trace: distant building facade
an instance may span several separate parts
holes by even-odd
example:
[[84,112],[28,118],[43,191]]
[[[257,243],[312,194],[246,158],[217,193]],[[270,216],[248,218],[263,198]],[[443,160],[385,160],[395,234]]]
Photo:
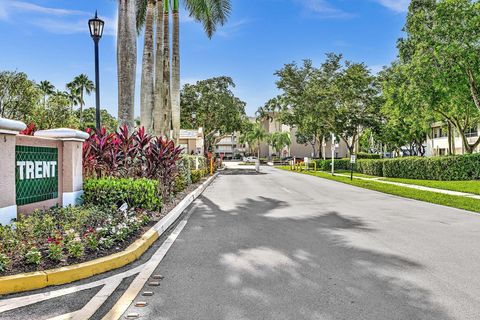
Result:
[[[431,131],[427,138],[426,151],[426,156],[440,156],[447,155],[452,151],[451,153],[460,155],[465,154],[465,148],[463,143],[462,138],[459,133],[455,128],[452,128],[453,137],[452,142],[453,146],[449,146],[448,130],[448,126],[443,122],[437,122],[431,125]],[[473,127],[466,132],[466,136],[469,142],[473,144],[479,137],[479,125]],[[478,146],[474,152],[480,152],[480,146]]]
[[[265,142],[260,145],[260,158],[268,158],[274,155],[278,157],[294,157],[298,158],[311,157],[317,157],[320,149],[322,151],[322,155],[326,158],[331,158],[332,154],[331,148],[332,144],[331,139],[327,138],[323,145],[317,142],[315,145],[315,150],[316,154],[314,154],[314,146],[308,143],[306,144],[299,143],[297,140],[296,133],[297,129],[281,123],[273,114],[271,119],[265,119],[260,122],[262,126],[268,133],[281,132],[289,132],[291,139],[291,146],[282,150],[280,155],[277,155],[275,150]],[[334,158],[343,158],[349,155],[348,149],[345,142],[343,140],[336,143],[335,145]]]

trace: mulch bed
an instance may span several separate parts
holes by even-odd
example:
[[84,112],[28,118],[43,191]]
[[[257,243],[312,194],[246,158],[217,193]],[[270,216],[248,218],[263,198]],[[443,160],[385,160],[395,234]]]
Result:
[[[48,259],[43,259],[39,266],[25,264],[23,260],[12,260],[11,264],[0,276],[6,276],[30,272],[47,270],[57,268],[89,261],[123,251],[130,245],[141,237],[146,232],[165,216],[182,201],[185,197],[196,189],[204,182],[206,181],[206,178],[202,178],[198,183],[189,185],[181,192],[176,194],[173,200],[163,204],[161,212],[152,213],[152,220],[146,225],[134,234],[121,243],[117,243],[111,248],[107,249],[103,248],[96,251],[92,251],[85,249],[85,255],[80,259],[68,258],[61,262],[55,262]],[[47,256],[46,251],[41,251],[43,257]]]

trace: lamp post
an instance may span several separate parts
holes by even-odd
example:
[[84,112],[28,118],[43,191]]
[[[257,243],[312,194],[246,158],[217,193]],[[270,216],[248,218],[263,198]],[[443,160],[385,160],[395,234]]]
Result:
[[89,26],[90,34],[94,42],[95,48],[95,73],[96,107],[96,128],[98,132],[101,128],[100,109],[100,91],[99,68],[99,42],[103,34],[104,26],[104,21],[98,18],[97,12],[95,12],[95,17],[89,20],[88,24]]

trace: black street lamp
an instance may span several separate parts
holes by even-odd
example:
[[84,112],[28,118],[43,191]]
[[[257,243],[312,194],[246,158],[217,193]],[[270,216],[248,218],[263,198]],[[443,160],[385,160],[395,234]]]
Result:
[[95,47],[95,78],[96,100],[96,128],[98,132],[101,127],[100,112],[100,91],[99,86],[100,88],[99,71],[99,48],[98,44],[103,34],[104,26],[104,21],[98,18],[97,12],[95,12],[95,17],[88,22],[91,37],[94,41]]

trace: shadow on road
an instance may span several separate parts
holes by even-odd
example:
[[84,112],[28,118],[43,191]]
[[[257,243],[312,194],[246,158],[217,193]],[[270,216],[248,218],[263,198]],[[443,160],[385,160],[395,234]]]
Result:
[[226,169],[220,172],[221,175],[265,175],[269,173],[262,172],[258,172],[253,169]]
[[[431,293],[413,281],[416,271],[422,270],[423,266],[407,257],[369,250],[346,239],[345,234],[351,235],[376,232],[360,219],[344,216],[334,211],[323,211],[319,208],[310,212],[297,212],[284,201],[266,197],[248,198],[237,204],[233,210],[223,210],[208,198],[202,195],[202,202],[189,223],[193,231],[187,231],[185,242],[171,258],[172,265],[181,265],[189,254],[197,254],[196,263],[207,263],[209,267],[183,276],[183,269],[175,270],[177,279],[189,279],[164,288],[163,302],[157,311],[170,319],[184,319],[191,315],[191,305],[185,305],[181,301],[195,301],[196,306],[206,306],[195,309],[197,319],[211,319],[212,309],[218,313],[216,319],[451,319],[442,307],[432,302]],[[248,219],[248,226],[239,222]],[[182,292],[182,300],[175,293]]]

